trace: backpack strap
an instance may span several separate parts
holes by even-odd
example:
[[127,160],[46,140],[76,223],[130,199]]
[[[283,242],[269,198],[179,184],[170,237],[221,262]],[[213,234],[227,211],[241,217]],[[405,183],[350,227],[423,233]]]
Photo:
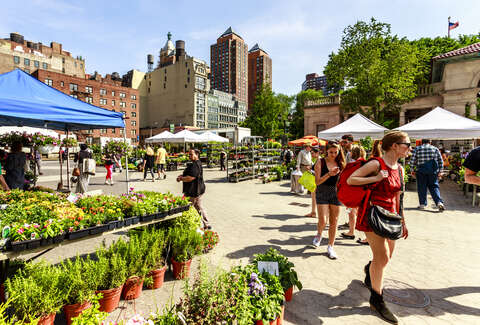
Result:
[[[370,184],[366,184],[366,192],[365,198],[362,205],[362,214],[360,215],[364,215],[366,211],[371,195],[372,191],[378,186],[381,181],[378,182]],[[384,161],[381,157],[373,157],[368,160],[367,163],[370,161],[375,160],[379,162],[380,166],[380,167],[377,173],[377,175],[380,171],[380,170],[387,169],[387,167]]]

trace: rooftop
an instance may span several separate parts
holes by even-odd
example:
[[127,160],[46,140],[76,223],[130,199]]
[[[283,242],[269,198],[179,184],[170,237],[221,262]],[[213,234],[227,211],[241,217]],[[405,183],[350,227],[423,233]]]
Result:
[[243,38],[239,35],[233,31],[232,27],[230,27],[218,38],[220,38],[231,35],[235,35],[239,37],[239,38],[243,40]]
[[268,53],[266,51],[259,47],[258,43],[256,43],[249,51],[249,53],[252,53],[258,51],[262,51],[266,53],[267,55]]
[[448,58],[458,56],[471,54],[476,53],[480,53],[480,42],[471,45],[442,54],[434,57],[433,56],[433,60],[436,60]]

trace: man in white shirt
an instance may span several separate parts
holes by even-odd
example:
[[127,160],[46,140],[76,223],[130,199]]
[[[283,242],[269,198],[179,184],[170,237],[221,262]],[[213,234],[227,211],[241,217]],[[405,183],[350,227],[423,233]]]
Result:
[[[305,145],[304,149],[300,151],[297,157],[297,164],[296,168],[303,173],[311,171],[312,167],[311,144],[312,143],[308,142]],[[312,208],[311,213],[310,213],[304,216],[308,217],[312,217],[315,218],[316,216],[316,202],[315,191],[313,191],[312,193],[311,191],[312,204]]]

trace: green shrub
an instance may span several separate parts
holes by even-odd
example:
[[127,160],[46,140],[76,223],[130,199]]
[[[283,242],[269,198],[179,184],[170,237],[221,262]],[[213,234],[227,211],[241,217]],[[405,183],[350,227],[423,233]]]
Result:
[[297,272],[293,268],[294,264],[288,260],[289,259],[282,255],[274,248],[269,248],[266,253],[262,254],[255,254],[253,262],[255,266],[258,266],[258,261],[265,261],[278,262],[279,274],[279,279],[285,292],[289,287],[296,286],[300,290],[302,289],[302,285],[298,278]]
[[170,229],[169,235],[169,239],[171,246],[173,258],[178,262],[183,262],[187,261],[191,259],[196,255],[201,252],[202,248],[203,240],[201,234],[195,230],[191,229],[186,229],[179,227],[174,227]]
[[77,256],[76,260],[67,260],[61,263],[60,267],[59,286],[62,291],[63,289],[64,304],[70,304],[83,303],[91,300],[94,296],[94,284],[92,280],[94,277],[94,271],[89,267],[90,261],[89,259],[84,260]]
[[97,260],[95,261],[90,260],[88,266],[90,275],[92,273],[92,283],[95,290],[106,290],[120,287],[126,280],[127,276],[127,268],[126,261],[117,253],[108,251],[103,247],[97,250]]

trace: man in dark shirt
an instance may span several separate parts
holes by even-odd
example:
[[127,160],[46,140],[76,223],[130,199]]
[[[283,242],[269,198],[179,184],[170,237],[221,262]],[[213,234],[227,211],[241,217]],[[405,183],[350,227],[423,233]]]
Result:
[[201,163],[199,159],[199,151],[196,149],[190,149],[189,153],[189,157],[192,162],[188,164],[182,175],[177,177],[177,182],[183,182],[183,192],[185,196],[189,197],[195,207],[202,217],[202,221],[204,229],[211,229],[207,216],[205,209],[203,208],[201,198],[205,191],[205,185],[203,179],[203,169]]
[[476,176],[477,174],[480,170],[480,146],[471,151],[466,158],[463,164],[465,168],[465,182],[471,184],[480,185],[480,176]]

